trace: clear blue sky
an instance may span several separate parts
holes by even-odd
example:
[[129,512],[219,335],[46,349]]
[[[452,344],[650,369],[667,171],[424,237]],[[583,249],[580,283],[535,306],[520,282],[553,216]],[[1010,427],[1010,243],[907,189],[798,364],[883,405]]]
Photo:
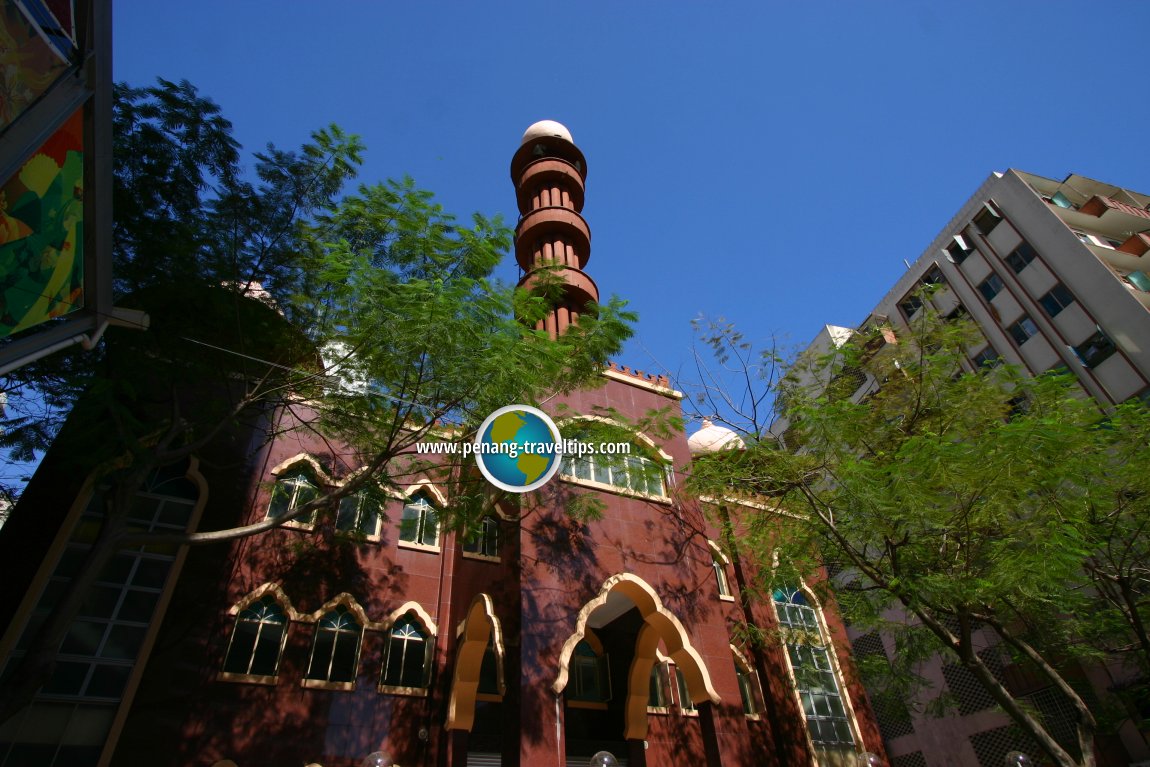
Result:
[[[1138,39],[1150,26],[1150,2],[1060,0],[935,3],[888,0],[821,2],[533,2],[321,3],[116,0],[114,76],[134,84],[185,77],[222,106],[246,149],[298,146],[312,130],[333,121],[364,138],[369,150],[363,180],[411,175],[456,214],[500,213],[513,225],[517,214],[507,167],[524,129],[537,119],[556,119],[567,125],[590,163],[585,216],[594,234],[589,270],[604,293],[624,296],[641,315],[638,332],[619,360],[642,369],[690,373],[691,319],[701,314],[733,320],[754,340],[778,336],[791,345],[806,344],[825,323],[857,325],[989,173],[1013,167],[1056,178],[1075,172],[1150,193],[1150,106]],[[512,257],[501,274],[516,279]]]

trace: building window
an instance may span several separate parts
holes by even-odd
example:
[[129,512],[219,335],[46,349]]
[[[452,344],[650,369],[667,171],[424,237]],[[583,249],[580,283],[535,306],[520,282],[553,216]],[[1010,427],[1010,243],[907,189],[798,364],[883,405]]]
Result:
[[988,236],[998,225],[1003,220],[998,211],[988,202],[984,204],[981,212],[974,217],[973,222],[983,236]]
[[649,690],[648,707],[665,711],[670,707],[671,696],[668,688],[667,677],[668,668],[665,662],[657,661],[653,663],[649,680]]
[[340,500],[336,520],[336,530],[342,532],[354,532],[370,537],[378,536],[380,524],[380,503],[366,491],[361,491],[352,495],[346,496]]
[[598,653],[585,638],[577,644],[571,657],[567,693],[568,700],[597,703],[605,703],[611,699],[608,656],[604,653]]
[[428,500],[426,496],[421,493],[412,498],[403,508],[400,524],[400,541],[408,543],[432,547],[438,547],[438,534],[439,530],[438,513]]
[[[271,500],[268,511],[268,518],[280,518],[292,512],[310,502],[319,496],[319,489],[312,475],[304,469],[293,469],[278,477],[273,488]],[[305,524],[310,524],[315,517],[314,512],[295,521]]]
[[306,679],[327,682],[353,683],[356,679],[360,643],[362,635],[362,628],[353,615],[345,606],[341,605],[334,610],[323,616],[317,625],[310,662],[306,675]]
[[674,671],[677,683],[677,693],[679,708],[684,713],[692,713],[696,712],[696,707],[691,697],[685,676],[681,670],[676,666],[674,666]]
[[847,713],[826,643],[826,638],[815,611],[802,591],[790,589],[777,589],[773,595],[773,601],[783,632],[784,639],[795,678],[795,683],[812,741],[820,746],[852,745],[854,741]]
[[711,550],[713,570],[716,578],[718,593],[720,597],[731,598],[732,594],[725,569],[726,559],[714,543],[708,542]]
[[464,541],[463,550],[466,553],[489,558],[499,558],[499,521],[493,517],[489,516],[482,520],[478,529],[470,533]]
[[[0,763],[10,767],[20,764],[61,767],[96,765],[135,665],[140,662],[149,624],[160,620],[162,597],[178,550],[175,546],[133,546],[117,552],[87,587],[74,616],[69,620],[64,638],[51,650],[52,671],[15,719],[5,725],[0,742]],[[104,521],[107,488],[97,486],[73,527],[59,531],[66,543],[40,593],[25,617],[8,615],[14,641],[2,675],[6,683],[30,652],[37,648],[36,638],[62,597],[78,589],[76,577],[90,553]],[[194,514],[201,488],[192,478],[190,460],[160,468],[147,477],[126,510],[130,528],[174,535],[186,531]]]
[[1001,358],[992,347],[988,345],[975,355],[972,359],[972,363],[976,368],[989,367],[994,367],[1001,363]]
[[666,497],[666,470],[664,466],[651,459],[641,455],[612,456],[596,454],[583,456],[565,455],[562,460],[560,472],[564,475],[649,495]]
[[756,716],[760,710],[758,687],[754,673],[740,657],[733,655],[736,673],[744,714],[748,716]]
[[223,667],[223,672],[253,676],[275,676],[286,635],[287,621],[282,608],[270,595],[248,606],[238,616]]
[[1004,260],[1017,275],[1019,273],[1036,258],[1037,253],[1029,243],[1023,241],[1017,248],[1006,256]]
[[1037,300],[1049,317],[1054,317],[1075,301],[1074,296],[1062,283],[1058,283],[1049,291]]
[[431,645],[427,640],[428,635],[412,613],[408,613],[398,620],[389,633],[388,638],[385,663],[381,684],[387,687],[416,688],[424,688],[428,686],[430,665],[429,660]]
[[925,272],[921,280],[922,284],[929,286],[945,286],[947,283],[945,277],[936,263]]
[[1077,209],[1078,206],[1074,205],[1060,190],[1050,197],[1050,202],[1059,207],[1070,209]]
[[1123,277],[1126,282],[1142,292],[1150,292],[1150,277],[1143,271],[1138,270],[1130,272]]
[[998,275],[991,273],[983,282],[978,285],[978,289],[984,298],[989,302],[1000,292],[1005,288],[1004,283]]
[[956,265],[961,263],[974,252],[974,247],[969,243],[963,235],[955,235],[951,244],[946,249],[946,253],[949,260]]
[[1008,327],[1007,331],[1018,345],[1020,346],[1032,337],[1038,334],[1038,328],[1028,315],[1023,315],[1020,319]]
[[1099,328],[1096,333],[1079,345],[1072,347],[1074,352],[1085,367],[1095,367],[1115,353],[1117,348],[1108,336]]
[[900,310],[908,321],[920,310],[923,305],[922,299],[918,295],[911,294],[904,298],[898,305]]

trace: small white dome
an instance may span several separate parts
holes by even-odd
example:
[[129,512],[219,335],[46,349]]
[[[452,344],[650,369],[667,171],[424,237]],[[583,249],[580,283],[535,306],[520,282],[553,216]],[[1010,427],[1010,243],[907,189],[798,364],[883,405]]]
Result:
[[692,454],[717,452],[723,450],[738,450],[745,449],[745,443],[733,430],[720,426],[716,426],[708,419],[703,419],[702,428],[688,439],[688,446]]
[[570,132],[564,125],[556,121],[550,120],[542,120],[531,125],[525,132],[521,141],[521,145],[540,138],[555,137],[563,139],[570,143],[574,143]]

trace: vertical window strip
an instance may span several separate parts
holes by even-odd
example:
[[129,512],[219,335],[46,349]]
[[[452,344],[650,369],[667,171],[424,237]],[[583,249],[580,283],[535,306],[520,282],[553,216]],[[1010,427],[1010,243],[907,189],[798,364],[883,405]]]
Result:
[[812,741],[818,746],[853,745],[854,740],[844,702],[827,645],[827,641],[815,610],[800,590],[779,589],[774,592],[773,600],[779,620],[784,629],[784,640],[791,662],[794,680]]

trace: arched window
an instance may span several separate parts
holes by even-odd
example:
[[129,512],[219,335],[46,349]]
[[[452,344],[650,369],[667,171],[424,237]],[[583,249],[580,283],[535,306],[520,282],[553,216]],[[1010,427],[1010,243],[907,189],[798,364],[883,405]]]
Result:
[[336,530],[342,532],[355,532],[370,537],[379,535],[380,519],[380,503],[367,491],[361,491],[342,498],[339,504],[336,519]]
[[497,558],[499,554],[499,522],[493,517],[489,516],[484,518],[478,528],[464,539],[463,552],[484,557]]
[[381,685],[387,687],[418,688],[427,688],[429,680],[431,644],[428,640],[428,635],[413,613],[407,613],[394,624],[388,635],[386,655]]
[[[274,485],[268,511],[268,518],[281,518],[318,497],[320,492],[312,472],[300,466],[294,466],[278,476]],[[314,512],[304,518],[294,520],[303,524],[311,524],[314,518]]]
[[223,667],[223,672],[253,676],[273,676],[277,674],[280,657],[286,635],[287,619],[281,606],[269,595],[250,605],[239,613]]
[[[561,464],[560,473],[569,477],[624,489],[643,494],[666,497],[667,467],[648,455],[649,449],[632,443],[630,454],[616,455],[597,454],[593,455],[564,455]],[[580,436],[578,431],[572,436],[577,440]]]
[[317,624],[310,662],[306,675],[306,679],[324,682],[354,683],[356,677],[362,628],[353,615],[344,605],[340,605],[324,615]]
[[419,492],[407,502],[403,509],[400,522],[400,530],[399,541],[408,543],[431,547],[437,547],[439,530],[438,513],[425,494]]
[[796,686],[812,741],[817,746],[834,747],[853,747],[854,741],[850,723],[824,633],[816,611],[801,590],[786,588],[774,590],[773,600],[790,660]]
[[570,683],[566,689],[568,700],[595,703],[603,703],[611,699],[611,694],[608,656],[601,651],[597,652],[590,642],[585,639],[578,642],[571,657],[569,675]]

